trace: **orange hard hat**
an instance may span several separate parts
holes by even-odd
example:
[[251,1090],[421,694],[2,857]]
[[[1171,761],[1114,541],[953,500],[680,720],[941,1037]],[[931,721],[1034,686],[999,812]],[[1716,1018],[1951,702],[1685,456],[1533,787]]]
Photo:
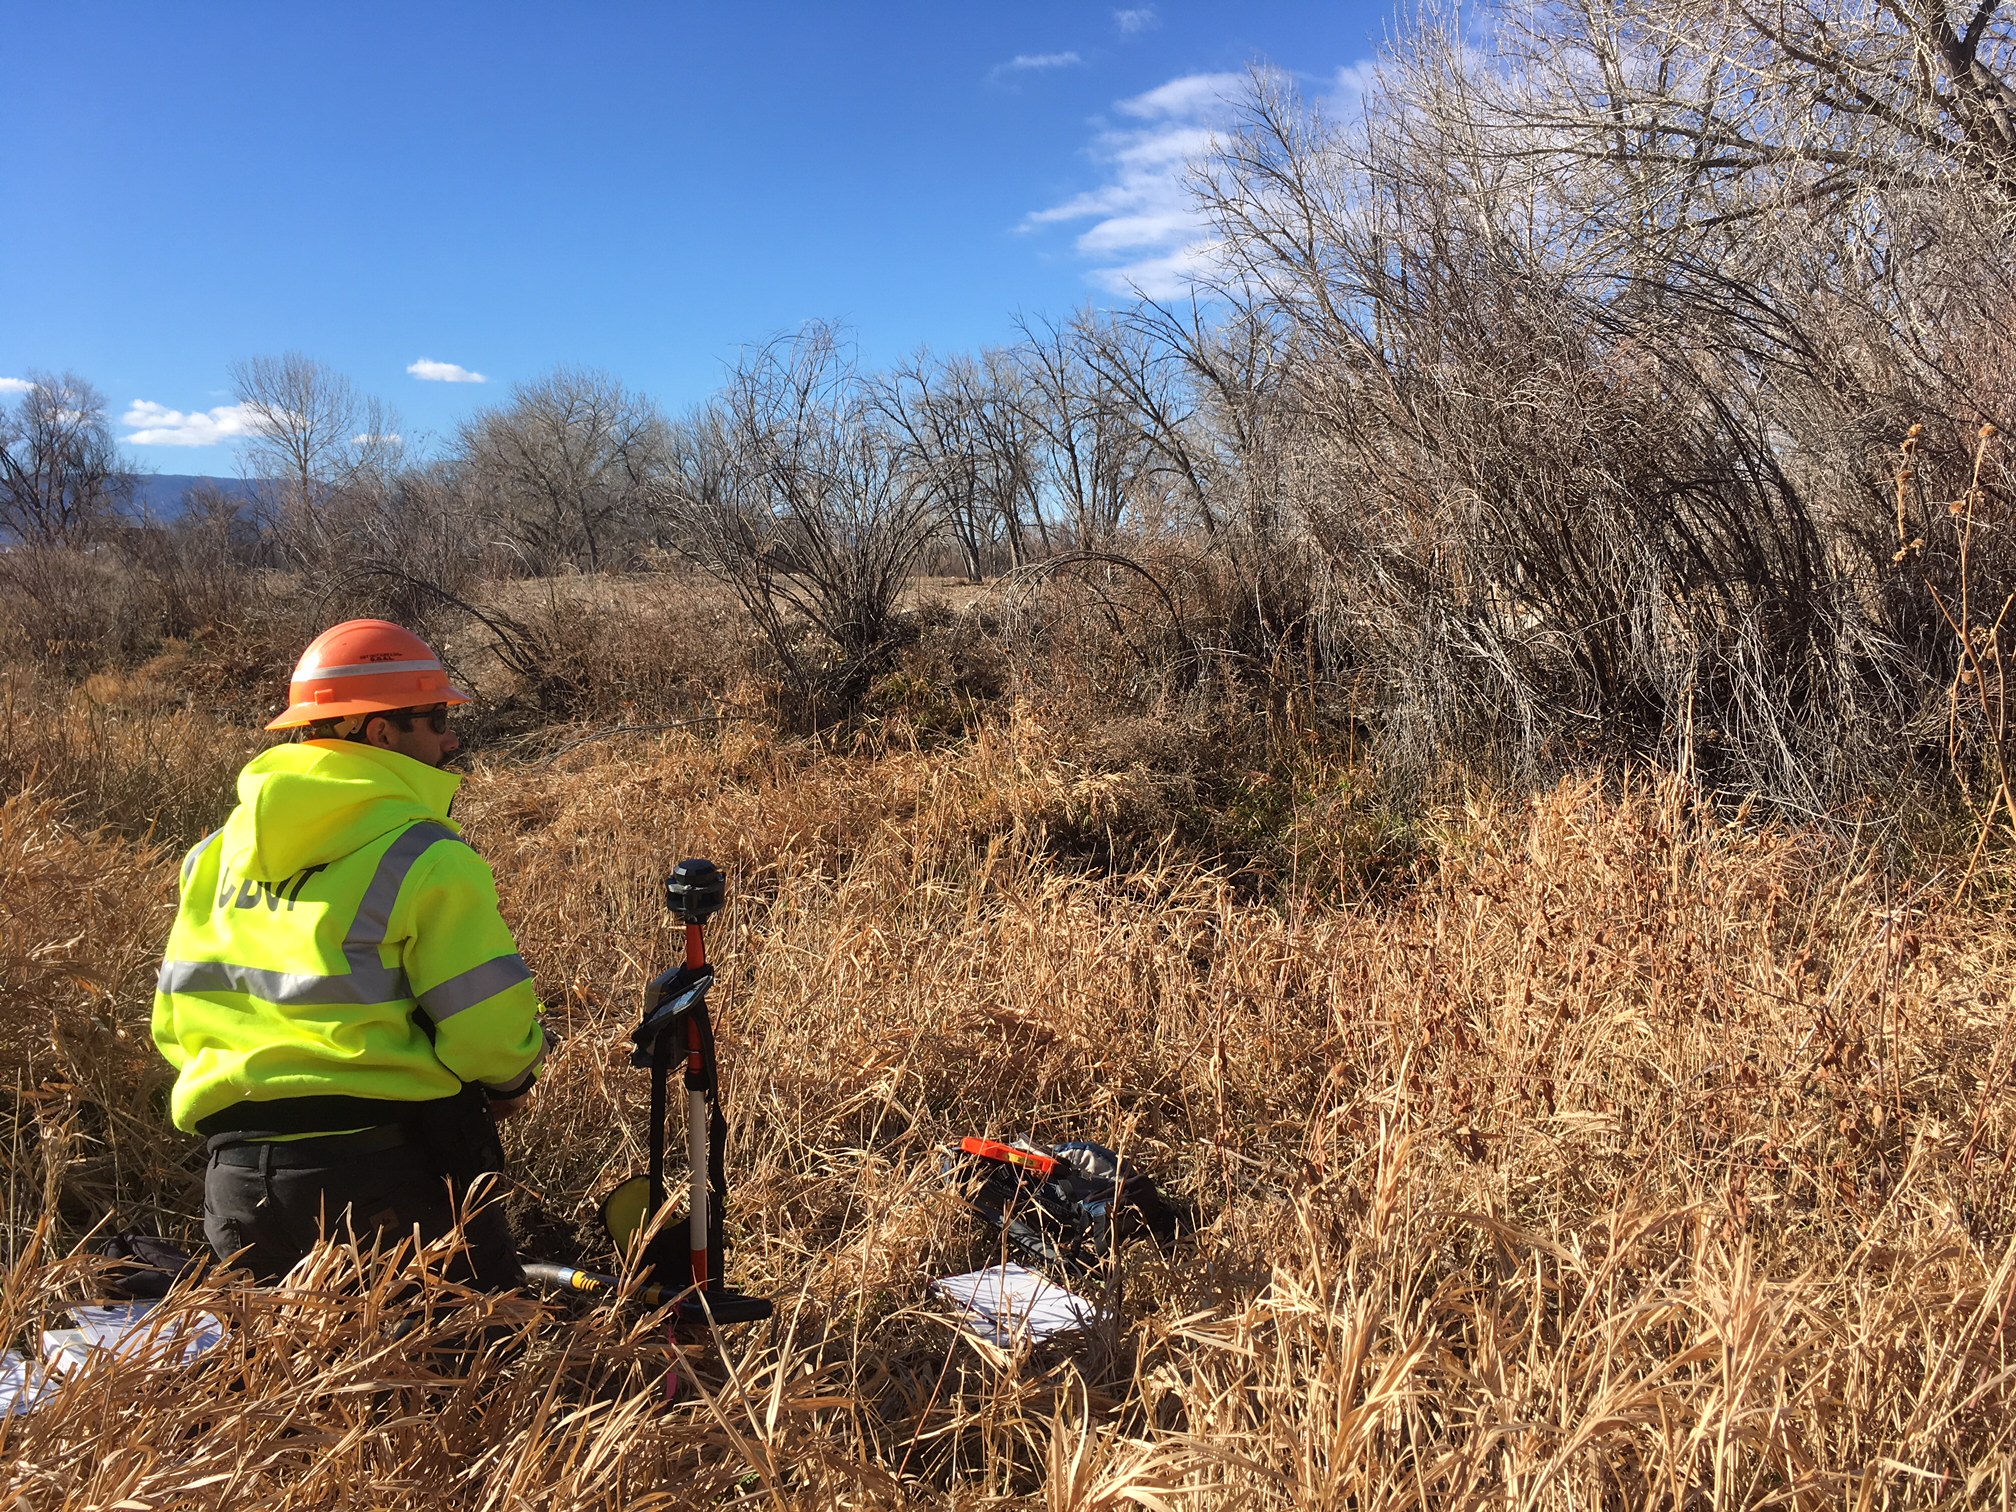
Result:
[[289,707],[265,727],[270,730],[298,727],[324,720],[417,707],[469,704],[470,696],[452,684],[436,653],[419,637],[390,621],[359,619],[342,622],[318,635],[304,651],[290,678]]

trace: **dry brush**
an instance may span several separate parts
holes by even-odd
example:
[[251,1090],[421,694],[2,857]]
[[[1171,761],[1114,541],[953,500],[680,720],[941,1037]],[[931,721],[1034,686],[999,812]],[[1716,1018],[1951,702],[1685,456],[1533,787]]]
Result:
[[[599,740],[538,766],[486,766],[469,788],[468,829],[493,863],[563,1042],[535,1111],[512,1125],[520,1225],[543,1249],[593,1258],[591,1198],[637,1161],[642,1089],[622,1050],[638,986],[673,946],[653,886],[668,858],[709,853],[731,870],[736,898],[717,931],[733,1143],[735,1275],[781,1300],[776,1328],[733,1341],[677,1407],[658,1409],[654,1335],[620,1317],[568,1318],[515,1301],[418,1301],[383,1267],[353,1279],[341,1254],[319,1256],[284,1295],[206,1286],[183,1304],[227,1318],[233,1342],[204,1366],[115,1365],[0,1429],[10,1500],[38,1505],[686,1505],[740,1493],[774,1505],[1550,1507],[1976,1504],[2007,1492],[2016,1135],[2006,977],[2015,939],[1989,876],[1962,911],[1945,887],[1907,886],[1847,842],[1705,805],[1680,785],[1571,783],[1526,803],[1475,803],[1427,823],[1412,876],[1347,905],[1292,891],[1261,898],[1176,853],[1129,870],[1085,866],[1084,832],[1161,823],[1167,795],[1140,765],[1079,762],[1061,730],[1028,712],[971,742],[936,751],[838,757],[750,732]],[[164,1127],[144,1023],[152,940],[165,916],[175,859],[24,795],[0,822],[9,1132],[7,1331],[15,1339],[80,1286],[83,1229],[110,1206],[190,1232],[195,1154]],[[966,1132],[1086,1135],[1122,1146],[1198,1208],[1199,1235],[1093,1282],[1116,1319],[1077,1349],[1001,1353],[964,1336],[926,1300],[922,1282],[991,1253],[935,1182],[933,1148]],[[386,1347],[401,1319],[427,1347]]]

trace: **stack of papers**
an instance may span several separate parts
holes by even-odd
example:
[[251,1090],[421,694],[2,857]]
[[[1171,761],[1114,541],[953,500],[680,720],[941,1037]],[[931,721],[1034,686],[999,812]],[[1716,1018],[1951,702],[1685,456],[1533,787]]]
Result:
[[153,1299],[105,1307],[75,1306],[69,1309],[75,1327],[42,1331],[40,1359],[30,1359],[17,1350],[0,1351],[0,1415],[24,1414],[42,1403],[60,1384],[63,1376],[103,1354],[144,1362],[188,1363],[215,1345],[223,1336],[223,1325],[208,1313],[151,1323],[148,1317],[160,1304]]
[[935,1280],[931,1286],[967,1315],[969,1331],[1003,1348],[1023,1339],[1039,1341],[1088,1328],[1101,1321],[1104,1315],[1092,1303],[1018,1264],[1008,1264]]

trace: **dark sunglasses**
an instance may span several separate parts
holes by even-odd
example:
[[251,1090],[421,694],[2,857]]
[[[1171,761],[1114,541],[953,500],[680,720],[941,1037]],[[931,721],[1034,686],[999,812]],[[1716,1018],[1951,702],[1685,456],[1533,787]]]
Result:
[[449,708],[444,704],[425,709],[412,709],[393,712],[387,715],[403,732],[411,732],[415,721],[424,721],[435,734],[445,734],[449,724]]

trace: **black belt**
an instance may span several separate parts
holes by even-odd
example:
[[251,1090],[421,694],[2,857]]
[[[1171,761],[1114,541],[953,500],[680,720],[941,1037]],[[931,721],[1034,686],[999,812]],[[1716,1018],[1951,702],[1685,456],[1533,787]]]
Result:
[[321,1094],[262,1101],[240,1101],[197,1121],[195,1131],[209,1138],[235,1134],[254,1139],[270,1139],[280,1135],[317,1135],[331,1129],[374,1127],[387,1122],[407,1122],[421,1116],[428,1103],[334,1094]]
[[414,1143],[412,1132],[402,1125],[388,1124],[349,1133],[288,1140],[235,1142],[211,1149],[210,1159],[224,1165],[262,1167],[315,1167],[389,1150]]

